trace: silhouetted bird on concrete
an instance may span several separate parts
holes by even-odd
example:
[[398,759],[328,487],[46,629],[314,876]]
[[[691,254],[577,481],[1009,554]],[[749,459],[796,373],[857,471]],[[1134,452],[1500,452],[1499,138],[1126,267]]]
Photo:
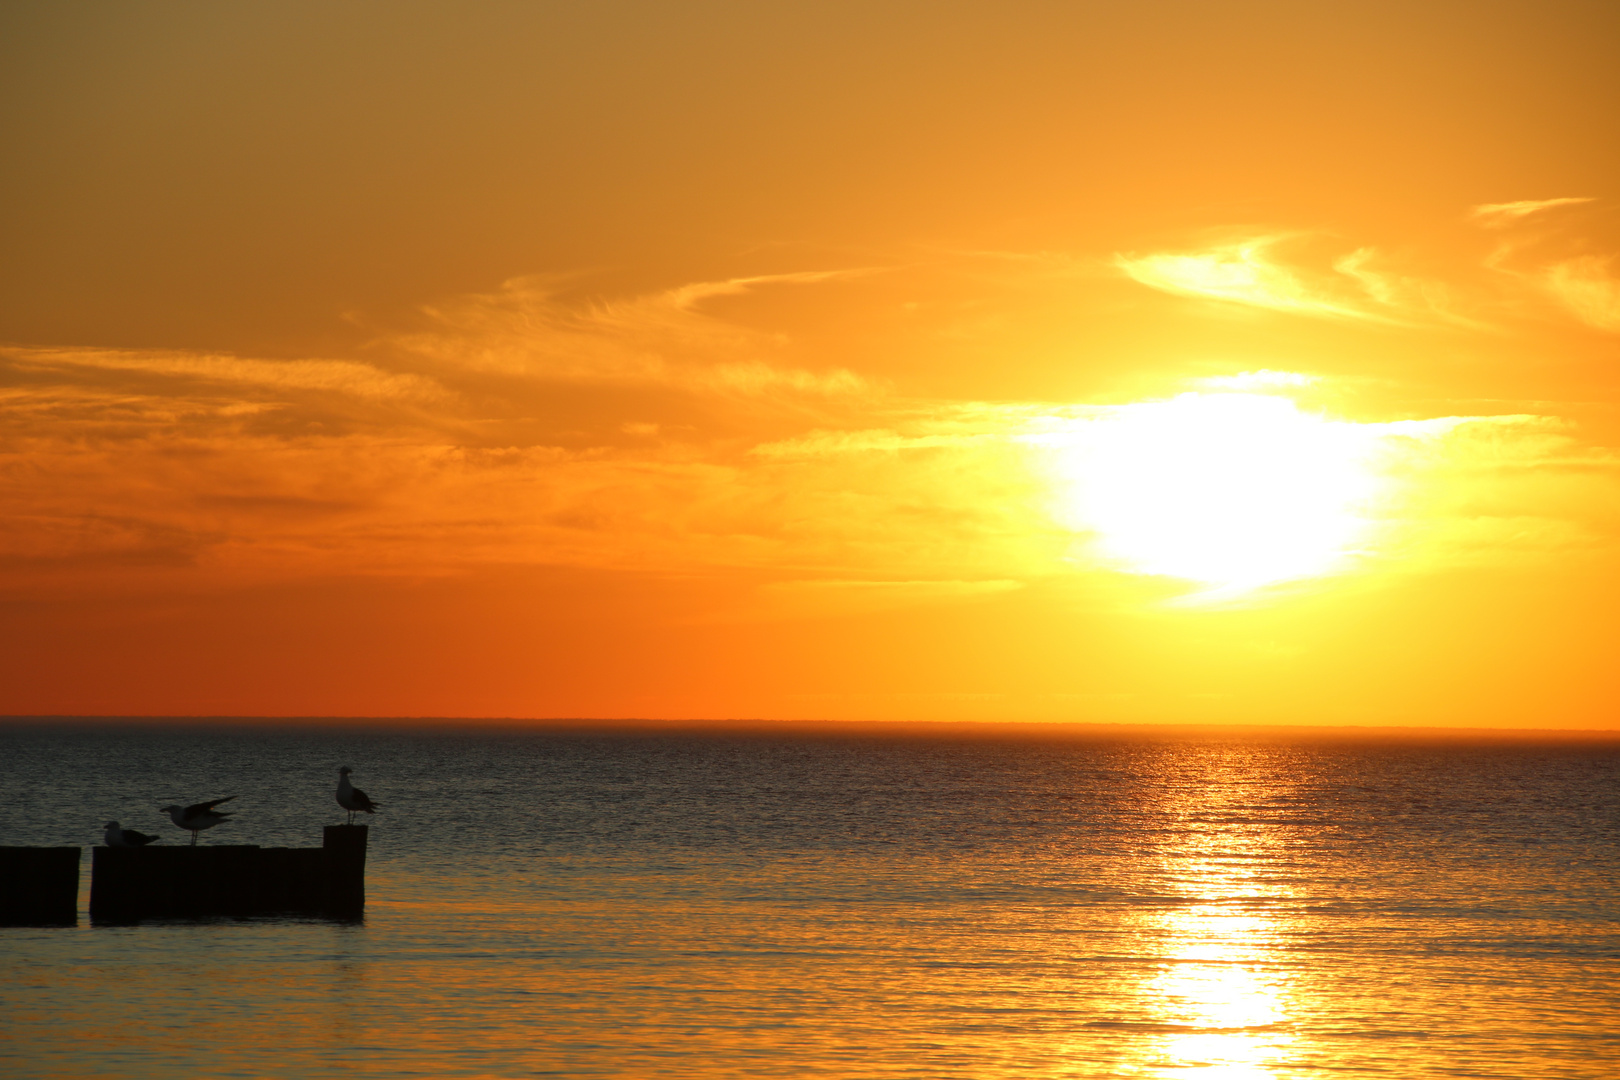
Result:
[[192,832],[191,844],[195,846],[198,832],[226,821],[232,815],[228,813],[216,811],[215,807],[236,797],[230,796],[208,802],[195,804],[183,808],[172,805],[160,809],[170,815],[171,820],[177,827]]
[[340,777],[336,793],[336,800],[340,806],[348,812],[348,824],[352,825],[355,813],[359,812],[372,813],[380,807],[375,803],[362,791],[352,786],[348,778],[353,769],[345,766],[339,769]]
[[104,840],[108,847],[140,847],[159,841],[158,837],[142,833],[132,829],[122,829],[117,821],[110,821],[105,825]]

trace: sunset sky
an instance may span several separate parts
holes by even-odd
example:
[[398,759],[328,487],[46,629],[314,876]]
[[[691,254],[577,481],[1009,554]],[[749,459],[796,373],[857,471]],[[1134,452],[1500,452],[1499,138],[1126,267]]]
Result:
[[1620,728],[1620,6],[1598,2],[1244,3],[391,3],[13,3],[0,16],[0,713],[1208,722]]

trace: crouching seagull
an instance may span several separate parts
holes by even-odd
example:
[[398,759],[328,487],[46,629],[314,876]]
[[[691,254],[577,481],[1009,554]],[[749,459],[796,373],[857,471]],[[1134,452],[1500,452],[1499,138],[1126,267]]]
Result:
[[192,833],[191,845],[195,846],[198,832],[226,821],[232,814],[214,810],[218,805],[232,800],[237,796],[229,796],[208,802],[195,804],[183,808],[173,805],[161,808],[161,811],[168,813],[173,824]]
[[348,777],[353,770],[346,766],[339,768],[340,777],[336,793],[336,800],[340,806],[348,812],[348,824],[352,825],[355,813],[359,812],[372,813],[380,807],[362,791],[352,786]]
[[121,828],[117,821],[110,821],[105,825],[104,840],[106,845],[110,847],[140,847],[158,841],[158,837],[142,833],[136,830]]

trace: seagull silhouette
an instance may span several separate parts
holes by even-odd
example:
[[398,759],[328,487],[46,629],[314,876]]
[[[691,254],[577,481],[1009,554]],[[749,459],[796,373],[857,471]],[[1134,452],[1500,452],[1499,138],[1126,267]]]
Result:
[[110,821],[105,825],[104,840],[108,847],[140,847],[159,841],[158,837],[142,833],[136,830],[121,828],[117,821]]
[[352,825],[355,813],[359,812],[372,813],[380,807],[375,803],[361,790],[352,786],[348,778],[353,769],[346,766],[339,768],[340,777],[335,797],[339,805],[348,812],[348,824]]
[[232,800],[237,796],[228,796],[208,802],[194,804],[183,808],[175,805],[160,808],[161,811],[168,813],[173,824],[192,833],[191,845],[195,847],[198,832],[226,821],[232,815],[214,809],[221,804]]

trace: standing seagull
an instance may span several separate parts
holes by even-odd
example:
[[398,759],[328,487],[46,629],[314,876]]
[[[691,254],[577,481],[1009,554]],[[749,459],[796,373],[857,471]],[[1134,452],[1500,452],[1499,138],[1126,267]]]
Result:
[[121,828],[117,821],[110,821],[105,825],[104,840],[108,847],[140,847],[158,841],[158,837],[142,833],[136,830]]
[[340,777],[335,797],[339,805],[348,812],[348,824],[352,825],[355,812],[373,813],[379,806],[362,791],[352,786],[348,778],[353,769],[345,766],[339,769]]
[[226,821],[232,815],[213,809],[219,805],[237,797],[230,796],[208,802],[195,804],[183,808],[172,805],[159,809],[169,814],[172,822],[178,827],[192,833],[191,845],[195,846],[198,832]]

